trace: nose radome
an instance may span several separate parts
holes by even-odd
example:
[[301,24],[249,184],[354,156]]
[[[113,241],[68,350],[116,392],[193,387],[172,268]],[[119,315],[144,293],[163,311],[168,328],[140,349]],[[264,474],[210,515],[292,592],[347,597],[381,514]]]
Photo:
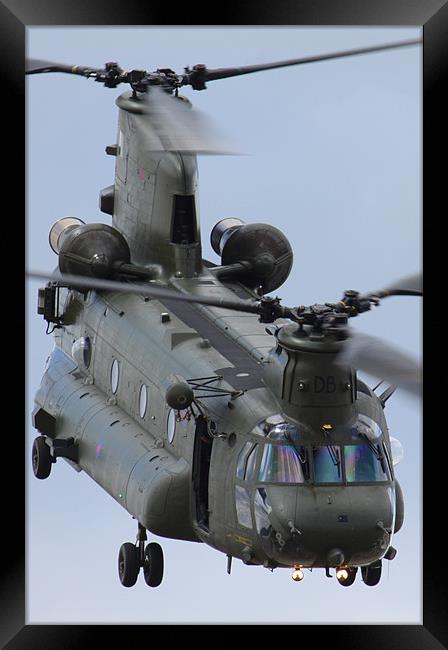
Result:
[[[368,563],[377,559],[382,552],[382,537],[387,538],[386,530],[391,524],[390,501],[384,486],[361,486],[350,489],[344,486],[270,486],[266,490],[270,508],[266,516],[271,527],[272,546],[266,552],[282,564],[310,566],[338,567],[355,562]],[[381,516],[384,523],[384,530],[379,528],[378,522]]]

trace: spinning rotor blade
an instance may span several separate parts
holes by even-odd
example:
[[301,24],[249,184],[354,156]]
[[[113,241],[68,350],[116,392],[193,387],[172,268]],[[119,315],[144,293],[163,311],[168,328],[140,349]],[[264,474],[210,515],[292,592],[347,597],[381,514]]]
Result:
[[423,43],[419,38],[413,40],[403,41],[380,45],[341,51],[331,53],[275,62],[271,63],[250,65],[238,67],[221,68],[209,70],[204,65],[195,66],[192,71],[186,74],[182,85],[190,84],[196,89],[201,89],[205,88],[204,82],[210,81],[248,74],[260,71],[274,69],[320,61],[386,50]]
[[82,288],[100,290],[116,291],[141,295],[157,299],[167,299],[231,309],[244,312],[257,314],[260,312],[259,303],[255,301],[231,300],[216,298],[209,298],[186,293],[181,293],[173,289],[166,288],[150,283],[130,283],[83,276],[56,273],[54,274],[38,271],[27,271],[26,276],[32,278],[56,281],[62,286],[70,286],[76,288]]
[[192,107],[189,103],[171,95],[155,85],[149,93],[144,94],[142,113],[135,116],[136,121],[140,123],[147,150],[158,151],[175,151],[188,153],[209,154],[234,154],[238,153],[236,145],[232,145],[230,137],[224,134],[211,119],[207,114]]
[[67,67],[62,64],[58,64],[50,61],[35,59],[27,59],[25,62],[25,74],[34,74],[43,72],[58,71],[57,69],[61,67]]
[[53,72],[58,72],[81,75],[87,77],[91,77],[109,87],[114,88],[121,83],[130,83],[134,91],[146,92],[149,87],[153,88],[160,85],[172,92],[182,86],[189,85],[195,90],[202,90],[206,88],[206,82],[221,79],[267,70],[327,60],[421,44],[421,39],[410,40],[385,44],[287,60],[263,64],[259,64],[236,67],[209,69],[203,64],[195,65],[192,70],[185,68],[185,73],[177,74],[169,68],[161,68],[152,73],[142,70],[123,71],[115,62],[106,63],[103,69],[93,68],[32,59],[27,60],[25,74],[33,74]]
[[423,296],[423,285],[422,274],[418,273],[401,279],[396,281],[387,287],[386,288],[369,293],[368,296],[372,296],[380,298],[396,295],[406,295]]
[[347,340],[339,359],[339,364],[350,366],[363,371],[398,387],[414,396],[421,396],[422,371],[416,360],[403,351],[380,339],[350,328],[351,334]]
[[[269,299],[263,298],[259,301],[253,300],[228,299],[199,296],[189,293],[182,293],[176,290],[160,286],[150,282],[140,283],[123,282],[86,276],[62,274],[58,271],[52,274],[38,271],[26,271],[28,277],[53,281],[65,286],[98,290],[116,291],[135,294],[161,300],[166,299],[212,306],[259,315],[262,322],[273,322],[279,318],[288,318],[299,321],[304,312],[297,314],[295,310],[278,304],[278,299],[275,305],[269,304]],[[395,385],[415,396],[421,396],[421,369],[416,360],[403,351],[373,336],[349,328],[343,350],[338,359],[338,363],[358,369]],[[413,276],[401,281],[397,289],[389,289],[387,295],[393,295],[392,291],[409,292],[418,289],[418,276]],[[270,319],[264,320],[267,313]]]
[[27,59],[25,63],[25,74],[36,74],[53,72],[57,72],[82,75],[87,76],[101,72],[100,69],[91,68],[83,66],[79,66],[59,63],[36,59]]

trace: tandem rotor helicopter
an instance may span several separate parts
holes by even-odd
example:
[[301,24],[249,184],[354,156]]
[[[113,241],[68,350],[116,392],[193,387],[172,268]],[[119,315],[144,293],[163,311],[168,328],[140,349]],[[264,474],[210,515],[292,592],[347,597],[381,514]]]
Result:
[[[58,271],[51,273],[29,270],[27,276],[49,280],[38,292],[38,310],[55,342],[36,396],[31,422],[39,434],[33,443],[32,464],[35,477],[48,479],[58,458],[90,476],[137,520],[136,541],[123,543],[118,552],[118,577],[124,587],[134,586],[141,570],[147,586],[159,587],[164,575],[163,547],[148,538],[147,532],[166,538],[205,543],[226,555],[229,574],[235,557],[247,565],[291,569],[293,580],[302,581],[305,568],[333,570],[340,585],[352,586],[359,571],[366,586],[380,583],[383,559],[393,560],[397,552],[391,543],[404,521],[404,499],[393,468],[401,453],[400,443],[389,435],[383,408],[398,386],[417,398],[420,394],[420,370],[413,360],[383,342],[352,330],[348,322],[389,296],[422,296],[422,280],[418,274],[365,294],[349,289],[332,303],[288,307],[271,295],[285,282],[292,268],[293,251],[285,235],[274,226],[227,217],[216,224],[211,233],[211,246],[222,262],[217,266],[202,258],[198,208],[197,154],[217,148],[210,134],[203,135],[192,104],[178,93],[184,85],[203,91],[211,81],[288,66],[420,44],[415,40],[267,64],[214,69],[199,64],[179,74],[170,69],[123,71],[115,61],[100,69],[30,60],[25,74],[57,72],[80,75],[114,88],[125,82],[131,88],[116,99],[119,115],[117,142],[106,147],[106,153],[115,157],[115,183],[100,192],[100,209],[112,218],[112,226],[70,216],[57,220],[49,234],[49,244],[58,257]],[[357,377],[357,370],[368,372],[387,382],[378,393]]]

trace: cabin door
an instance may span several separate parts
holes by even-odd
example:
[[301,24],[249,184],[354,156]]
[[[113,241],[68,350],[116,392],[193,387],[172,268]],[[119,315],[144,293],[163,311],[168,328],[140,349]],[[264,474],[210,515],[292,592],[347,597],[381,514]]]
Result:
[[212,452],[213,438],[209,435],[206,422],[201,415],[197,420],[195,434],[195,438],[193,464],[193,484],[194,500],[196,511],[196,519],[198,524],[207,531],[209,524],[209,474],[211,454]]

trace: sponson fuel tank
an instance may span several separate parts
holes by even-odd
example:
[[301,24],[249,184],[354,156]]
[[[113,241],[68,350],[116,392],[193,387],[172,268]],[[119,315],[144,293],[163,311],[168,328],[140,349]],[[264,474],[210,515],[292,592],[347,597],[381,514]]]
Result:
[[[199,541],[191,525],[189,497],[189,488],[191,477],[190,467],[185,459],[176,457],[164,444],[139,425],[117,404],[107,399],[107,395],[96,385],[87,382],[73,360],[59,348],[55,346],[35,400],[37,409],[54,422],[50,437],[60,440],[72,438],[79,449],[79,459],[76,469],[83,470],[120,504],[149,530],[157,535],[191,541]],[[38,429],[50,435],[49,430]],[[36,420],[33,425],[39,426]]]
[[[332,340],[326,337],[316,337],[307,326],[300,328],[295,324],[287,324],[278,329],[276,333],[276,345],[271,351],[264,369],[263,381],[268,386],[282,406],[283,412],[292,418],[305,423],[313,429],[320,430],[324,422],[319,421],[325,411],[325,418],[335,426],[341,425],[349,420],[355,414],[354,403],[356,399],[356,371],[338,364],[337,357],[344,342]],[[326,407],[324,412],[315,407]]]

